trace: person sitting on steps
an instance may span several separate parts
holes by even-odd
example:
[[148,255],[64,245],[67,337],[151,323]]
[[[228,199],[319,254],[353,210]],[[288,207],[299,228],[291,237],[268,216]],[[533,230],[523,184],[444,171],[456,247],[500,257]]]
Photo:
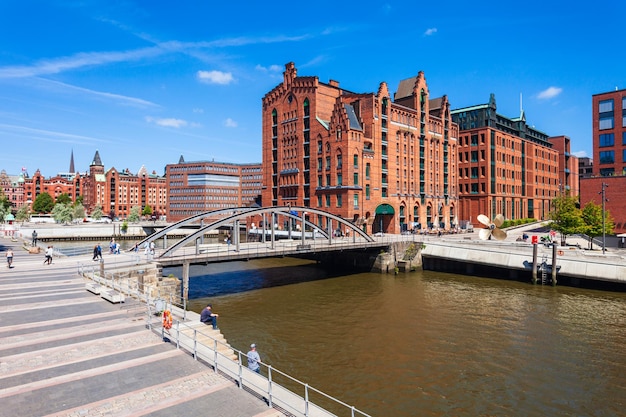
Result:
[[209,304],[202,310],[201,314],[200,321],[205,324],[207,325],[211,324],[214,330],[218,330],[217,324],[217,320],[218,314],[212,312],[212,306],[213,305]]

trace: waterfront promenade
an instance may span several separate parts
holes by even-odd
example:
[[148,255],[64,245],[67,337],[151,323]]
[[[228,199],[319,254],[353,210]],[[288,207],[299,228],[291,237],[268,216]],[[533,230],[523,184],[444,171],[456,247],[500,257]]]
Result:
[[[67,416],[145,416],[236,416],[277,417],[283,414],[267,406],[263,400],[238,388],[236,384],[161,338],[146,328],[146,309],[141,303],[112,304],[85,290],[85,280],[77,274],[77,262],[91,262],[91,256],[55,258],[52,265],[43,265],[44,254],[28,254],[18,242],[0,239],[0,358],[0,416],[14,417]],[[13,268],[8,269],[4,255],[5,250],[12,246],[15,251]]]

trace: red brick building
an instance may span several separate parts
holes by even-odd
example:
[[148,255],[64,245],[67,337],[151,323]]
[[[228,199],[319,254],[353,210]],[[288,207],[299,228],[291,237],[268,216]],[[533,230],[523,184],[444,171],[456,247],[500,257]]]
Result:
[[484,214],[491,218],[501,213],[506,219],[534,218],[539,220],[548,218],[551,208],[551,202],[559,193],[559,151],[554,148],[547,135],[527,125],[524,112],[517,118],[507,118],[497,113],[495,97],[492,93],[488,103],[464,108],[456,109],[451,112],[453,120],[459,125],[459,190],[460,206],[459,215],[461,219],[470,221],[474,226],[478,226],[477,215]]
[[[262,99],[263,183],[262,205],[288,205],[321,208],[354,222],[370,233],[379,231],[397,233],[407,229],[433,227],[450,228],[457,223],[457,147],[458,127],[452,121],[447,96],[431,100],[424,73],[402,81],[393,97],[385,82],[380,83],[375,93],[354,93],[340,87],[337,81],[322,82],[315,76],[298,76],[293,62],[285,65],[283,82],[266,94]],[[324,226],[322,217],[308,219]]]
[[153,214],[159,216],[167,216],[167,183],[165,177],[157,175],[154,171],[150,173],[142,166],[137,174],[133,174],[127,169],[119,172],[115,167],[105,171],[98,151],[96,151],[88,173],[81,177],[82,185],[83,204],[89,214],[97,205],[101,206],[104,214],[112,217],[123,218],[127,217],[130,213],[131,208],[138,207],[143,211],[146,206],[150,206]]
[[591,201],[598,205],[602,205],[602,183],[606,184],[605,191],[605,208],[613,217],[615,225],[615,233],[626,233],[626,89],[622,89],[593,95],[592,100],[593,164],[593,177],[580,179],[580,202],[582,206]]
[[572,196],[579,196],[579,159],[575,156],[571,154],[571,141],[569,137],[565,136],[558,136],[548,138],[554,149],[558,151],[559,193],[567,193]]
[[33,176],[24,178],[24,201],[32,209],[33,204],[38,196],[42,193],[48,193],[54,201],[62,194],[68,194],[73,202],[81,194],[82,178],[77,174],[70,178],[58,176],[45,178],[38,169]]
[[0,188],[11,204],[11,210],[15,211],[21,207],[24,203],[24,173],[17,175],[8,175],[4,169],[0,173]]
[[232,207],[251,206],[259,200],[262,186],[261,164],[237,164],[208,161],[185,162],[182,156],[177,164],[167,164],[166,169],[168,204],[167,208],[168,216],[168,221],[178,221],[203,212]]

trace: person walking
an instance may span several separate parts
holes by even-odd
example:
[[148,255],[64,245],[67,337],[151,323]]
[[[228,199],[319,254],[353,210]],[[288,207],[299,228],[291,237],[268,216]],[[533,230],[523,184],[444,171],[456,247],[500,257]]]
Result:
[[202,310],[200,320],[203,323],[207,325],[211,324],[214,330],[218,330],[217,324],[217,320],[218,314],[212,312],[212,306],[211,304],[207,304],[207,306]]
[[8,266],[8,268],[12,268],[13,252],[14,251],[10,248],[9,248],[6,253],[7,262]]
[[93,256],[92,260],[95,261],[98,259],[98,245],[95,245],[93,251]]
[[52,262],[53,252],[53,248],[52,246],[48,246],[45,252],[45,259],[44,264],[46,264],[50,265]]
[[248,364],[248,368],[253,371],[260,374],[260,365],[258,364],[262,363],[259,353],[256,350],[256,345],[257,344],[253,343],[250,346],[250,350],[247,354]]
[[32,245],[34,248],[37,244],[37,234],[36,230],[33,230],[32,235]]

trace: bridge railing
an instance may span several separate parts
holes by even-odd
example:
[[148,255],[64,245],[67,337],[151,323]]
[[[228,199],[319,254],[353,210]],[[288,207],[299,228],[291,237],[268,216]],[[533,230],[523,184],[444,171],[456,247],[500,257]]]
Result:
[[[159,325],[153,325],[152,319],[149,324],[150,329],[156,332],[179,348],[187,351],[197,360],[201,360],[219,372],[236,381],[240,389],[244,389],[256,396],[265,400],[268,406],[277,408],[287,411],[291,416],[304,417],[372,417],[367,414],[275,368],[260,362],[262,369],[260,373],[250,370],[244,364],[244,358],[247,362],[247,354],[232,347],[193,327],[180,320],[174,319],[174,326],[168,330]],[[237,359],[233,361],[232,356],[233,350]]]
[[158,248],[154,259],[165,263],[169,260],[175,260],[179,262],[189,261],[198,262],[205,258],[213,262],[225,261],[249,258],[257,258],[271,256],[286,256],[308,252],[318,252],[346,250],[370,247],[378,247],[391,244],[395,242],[422,242],[426,239],[421,235],[399,235],[387,234],[380,236],[376,236],[373,242],[357,237],[334,237],[330,244],[327,239],[308,239],[303,242],[299,239],[284,239],[274,240],[273,246],[271,241],[261,242],[250,242],[240,243],[237,250],[237,245],[222,243],[199,244],[198,246],[188,246],[181,248],[171,256],[158,257],[160,251]]

